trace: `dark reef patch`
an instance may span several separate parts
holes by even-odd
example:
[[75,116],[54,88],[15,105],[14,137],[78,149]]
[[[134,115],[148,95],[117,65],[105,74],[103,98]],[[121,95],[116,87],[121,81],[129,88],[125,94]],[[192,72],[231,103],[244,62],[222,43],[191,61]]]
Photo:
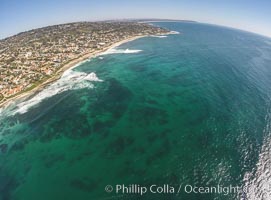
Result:
[[176,74],[168,78],[165,82],[167,84],[171,86],[190,86],[190,84],[187,80],[187,74],[183,73],[178,73],[180,74]]
[[135,72],[145,72],[147,70],[146,66],[140,65],[132,65],[128,67],[130,68],[129,69]]
[[147,156],[146,163],[148,165],[150,165],[157,160],[158,160],[170,153],[171,147],[170,141],[168,139],[164,139],[162,143],[162,144],[159,149],[158,149],[148,157]]
[[44,156],[43,155],[42,159],[44,163],[44,164],[47,168],[51,168],[52,167],[59,162],[61,162],[65,161],[65,156],[64,154],[58,155],[53,154],[49,154]]
[[118,155],[124,152],[126,149],[127,148],[134,143],[134,138],[126,136],[118,136],[116,139],[109,143],[108,147],[106,149],[106,155],[110,156],[114,155]]
[[136,124],[149,125],[153,123],[163,124],[167,123],[167,113],[165,110],[153,107],[147,106],[139,106],[130,111],[129,119]]
[[3,200],[12,200],[12,192],[17,188],[19,184],[15,179],[14,177],[10,176],[5,173],[0,169],[0,199]]
[[17,151],[21,151],[25,148],[25,144],[26,146],[30,141],[28,140],[31,140],[27,137],[23,138],[17,141],[13,144],[12,145],[9,150],[9,152]]
[[73,139],[78,139],[83,138],[91,134],[91,127],[87,120],[86,116],[82,114],[78,114],[74,116],[70,115],[65,117],[65,119],[58,119],[56,120],[54,119],[49,122],[49,126],[44,127],[43,131],[40,137],[40,141],[43,142],[49,142],[54,139],[64,136]]
[[97,97],[97,101],[94,104],[92,108],[93,109],[92,114],[93,118],[94,117],[103,113],[110,112],[114,118],[118,119],[119,118],[123,115],[126,110],[129,103],[132,97],[132,93],[129,89],[124,86],[117,80],[112,78],[108,82],[108,87],[105,92],[101,94]]
[[0,152],[2,153],[6,153],[8,149],[8,144],[0,144]]
[[101,134],[99,135],[104,134],[102,135],[106,136],[110,128],[114,126],[114,120],[110,120],[110,119],[108,120],[103,120],[105,121],[98,120],[94,120],[93,124],[92,128],[93,126],[93,132],[96,133]]
[[161,71],[159,70],[154,70],[149,73],[148,74],[148,78],[153,81],[158,81],[159,80],[160,81],[163,77],[163,75]]
[[70,181],[70,185],[75,188],[81,190],[85,192],[90,192],[96,189],[98,185],[96,182],[87,177],[83,177],[85,178],[78,179],[74,179]]
[[137,176],[142,177],[140,176],[145,176],[147,172],[147,170],[145,167],[144,169],[140,168],[136,168],[133,163],[134,162],[128,161],[126,161],[122,166],[118,174],[119,179],[120,178],[122,178],[128,175],[126,174],[129,174],[129,176]]

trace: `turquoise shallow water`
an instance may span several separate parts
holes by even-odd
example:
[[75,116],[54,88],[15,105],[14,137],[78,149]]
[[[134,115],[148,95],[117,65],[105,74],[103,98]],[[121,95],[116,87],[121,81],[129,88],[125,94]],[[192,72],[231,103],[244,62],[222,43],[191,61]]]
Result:
[[[271,39],[232,29],[196,23],[157,23],[157,25],[182,33],[161,38],[155,37],[146,37],[121,45],[117,54],[103,55],[82,64],[72,70],[62,79],[50,89],[28,101],[24,104],[20,103],[6,110],[1,112],[0,123],[0,200],[13,199],[17,200],[94,199],[202,199],[268,199],[268,189],[270,182],[270,136],[271,58]],[[179,184],[209,187],[218,185],[248,187],[251,191],[225,195],[212,193],[206,194],[187,193],[182,190],[179,194],[153,194],[149,192],[142,196],[135,194],[126,194],[106,193],[104,189],[106,185],[114,186],[118,184],[136,184],[147,187],[153,184],[160,185],[168,184],[178,189]],[[87,78],[90,73],[95,73],[97,77],[104,81],[98,81],[92,76]],[[125,51],[120,51],[126,49],[143,51]],[[59,91],[55,96],[53,91]]]

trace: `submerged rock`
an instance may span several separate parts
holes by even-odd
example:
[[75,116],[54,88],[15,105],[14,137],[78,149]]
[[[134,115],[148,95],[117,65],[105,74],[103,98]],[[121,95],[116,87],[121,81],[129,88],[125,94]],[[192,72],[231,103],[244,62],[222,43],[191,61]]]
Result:
[[0,152],[2,153],[6,153],[8,149],[8,144],[1,144],[0,147]]

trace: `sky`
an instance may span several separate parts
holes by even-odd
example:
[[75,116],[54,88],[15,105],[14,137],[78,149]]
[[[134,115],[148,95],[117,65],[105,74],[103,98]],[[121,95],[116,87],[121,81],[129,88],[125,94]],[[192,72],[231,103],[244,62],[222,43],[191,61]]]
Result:
[[156,18],[175,19],[194,20],[200,22],[222,25],[249,31],[271,37],[271,0],[132,0],[44,0],[0,0],[0,39],[25,31],[50,25],[73,22],[80,21],[89,21],[115,19],[144,18]]

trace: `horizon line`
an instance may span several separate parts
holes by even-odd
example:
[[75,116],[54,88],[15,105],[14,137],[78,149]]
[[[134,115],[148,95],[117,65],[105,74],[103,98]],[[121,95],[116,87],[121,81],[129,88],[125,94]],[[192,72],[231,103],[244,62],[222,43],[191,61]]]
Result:
[[5,40],[11,37],[13,37],[17,35],[35,30],[44,28],[52,26],[56,26],[61,25],[76,23],[89,22],[94,22],[92,23],[99,22],[113,22],[129,21],[141,23],[161,22],[174,22],[179,23],[177,22],[192,23],[198,23],[211,25],[224,27],[227,28],[233,29],[246,32],[253,34],[260,35],[258,36],[266,37],[269,39],[271,39],[271,35],[267,35],[249,30],[244,29],[230,26],[225,25],[221,24],[217,24],[208,22],[194,21],[196,20],[181,19],[153,18],[116,18],[118,19],[114,19],[94,20],[84,20],[80,21],[62,22],[64,23],[46,25],[41,27],[38,27],[23,31],[17,33],[3,38],[0,38],[0,41]]

